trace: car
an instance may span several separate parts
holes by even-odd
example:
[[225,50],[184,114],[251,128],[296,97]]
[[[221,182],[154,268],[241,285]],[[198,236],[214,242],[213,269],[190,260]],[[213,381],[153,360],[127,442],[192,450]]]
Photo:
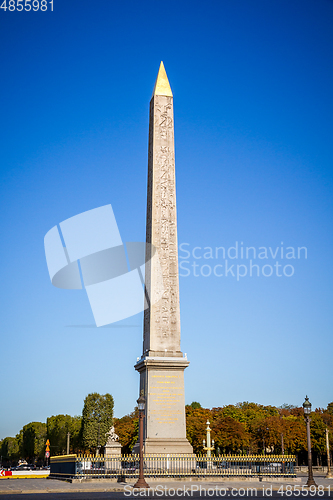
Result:
[[35,470],[36,468],[36,466],[32,464],[21,464],[19,465],[11,468],[11,471],[26,471]]
[[230,463],[229,463],[225,461],[218,461],[217,463],[216,461],[217,469],[226,469],[230,468]]
[[135,461],[122,461],[121,464],[122,468],[124,471],[124,473],[131,474],[131,473],[135,473],[138,468],[139,468],[139,462]]

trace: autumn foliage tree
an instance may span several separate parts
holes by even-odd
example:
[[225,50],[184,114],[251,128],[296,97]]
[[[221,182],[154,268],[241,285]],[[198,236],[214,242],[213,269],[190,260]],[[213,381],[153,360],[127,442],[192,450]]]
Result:
[[122,454],[131,454],[132,450],[138,439],[139,432],[138,417],[138,410],[136,407],[135,410],[130,414],[118,419],[114,419],[114,425],[116,434],[119,436],[119,441],[122,446]]
[[243,453],[247,450],[249,443],[249,435],[244,424],[228,416],[219,415],[215,420],[214,418],[211,426],[213,433],[215,436],[215,445],[218,446],[222,453]]
[[[290,405],[284,405],[280,408],[261,405],[255,403],[243,402],[236,405],[230,405],[208,409],[197,407],[197,404],[186,406],[187,437],[192,445],[195,453],[204,453],[202,440],[206,438],[206,421],[210,420],[211,436],[215,441],[215,453],[235,453],[258,454],[281,453],[283,440],[285,454],[300,454],[302,459],[306,460],[307,439],[303,408]],[[333,403],[329,403],[327,409],[317,409],[311,416],[311,437],[315,463],[320,464],[322,456],[325,463],[325,432],[326,426],[330,431],[331,450],[333,446]]]
[[198,408],[190,405],[185,407],[186,417],[186,424],[187,438],[192,446],[194,453],[202,453],[203,450],[202,439],[206,437],[206,421],[210,418],[211,414],[210,409]]

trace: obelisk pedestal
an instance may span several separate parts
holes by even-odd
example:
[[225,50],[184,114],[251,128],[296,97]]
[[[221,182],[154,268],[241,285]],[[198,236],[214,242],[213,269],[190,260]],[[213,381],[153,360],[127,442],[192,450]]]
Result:
[[[144,313],[143,355],[134,367],[140,374],[140,394],[143,389],[146,400],[144,435],[144,453],[187,454],[194,452],[186,437],[184,382],[184,369],[190,364],[180,350],[180,320],[177,227],[175,176],[174,140],[173,97],[163,63],[161,62],[150,106],[148,166],[147,221],[146,230],[146,242],[153,245],[157,250],[162,271],[164,293],[159,301],[154,300],[158,290],[161,290],[161,273],[154,261],[150,259],[151,245],[147,245],[145,275],[146,297],[150,298],[151,305]],[[132,451],[137,452],[138,443]]]

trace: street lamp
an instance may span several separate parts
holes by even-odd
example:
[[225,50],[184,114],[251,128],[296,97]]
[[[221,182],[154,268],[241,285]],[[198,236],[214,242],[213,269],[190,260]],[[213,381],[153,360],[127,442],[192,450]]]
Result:
[[[284,446],[284,435],[282,431],[281,433],[281,451],[283,457],[285,453]],[[284,475],[285,472],[285,463],[283,459],[282,466],[282,471]]]
[[[280,427],[281,445],[281,453],[283,457],[285,453],[284,446],[284,442],[283,425],[283,417],[282,412],[280,412],[279,419],[280,423]],[[282,469],[283,475],[285,472],[285,463],[283,459],[282,464]]]
[[326,439],[327,457],[327,475],[324,477],[329,478],[333,478],[333,476],[331,472],[330,465],[330,453],[329,442],[329,438],[328,433],[329,435],[329,431],[326,427]]
[[305,418],[307,429],[307,436],[308,458],[308,477],[307,486],[311,486],[312,485],[317,486],[315,482],[313,477],[312,464],[311,440],[310,433],[310,422],[311,420],[309,416],[311,412],[311,406],[312,406],[307,396],[306,397],[303,406]]
[[203,448],[206,452],[207,450],[207,457],[211,457],[211,451],[215,450],[214,449],[214,441],[213,439],[211,443],[211,435],[210,437],[211,430],[209,426],[210,424],[209,420],[207,420],[206,424],[207,426],[206,431],[207,443],[207,447],[205,446],[206,442],[204,438],[203,441]]
[[134,488],[149,488],[149,486],[146,482],[144,478],[143,469],[143,422],[145,407],[145,401],[144,392],[145,391],[141,390],[140,396],[137,401],[138,405],[139,415],[139,480],[135,483]]

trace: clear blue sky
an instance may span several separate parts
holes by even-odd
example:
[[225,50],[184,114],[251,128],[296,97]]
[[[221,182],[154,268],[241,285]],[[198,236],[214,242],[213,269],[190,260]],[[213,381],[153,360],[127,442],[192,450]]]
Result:
[[[0,438],[16,434],[29,421],[42,421],[56,413],[81,414],[84,398],[89,392],[112,393],[117,417],[132,411],[138,396],[138,376],[133,367],[142,349],[142,315],[97,330],[85,291],[63,290],[51,286],[44,254],[43,237],[51,227],[78,213],[111,203],[124,241],[144,241],[145,233],[148,121],[148,107],[160,61],[164,62],[174,96],[179,243],[192,252],[194,247],[266,247],[307,247],[307,258],[255,260],[256,265],[293,265],[294,275],[265,277],[201,276],[201,265],[225,265],[224,259],[205,259],[198,249],[185,266],[199,265],[199,276],[180,277],[182,346],[191,363],[185,374],[186,403],[198,400],[205,408],[249,400],[263,404],[302,404],[307,393],[314,407],[325,407],[333,400],[332,379],[332,173],[333,1],[325,0],[114,1],[54,0],[54,12],[0,12],[1,72],[1,264],[1,344]],[[239,257],[228,264],[249,266],[249,261]]]

